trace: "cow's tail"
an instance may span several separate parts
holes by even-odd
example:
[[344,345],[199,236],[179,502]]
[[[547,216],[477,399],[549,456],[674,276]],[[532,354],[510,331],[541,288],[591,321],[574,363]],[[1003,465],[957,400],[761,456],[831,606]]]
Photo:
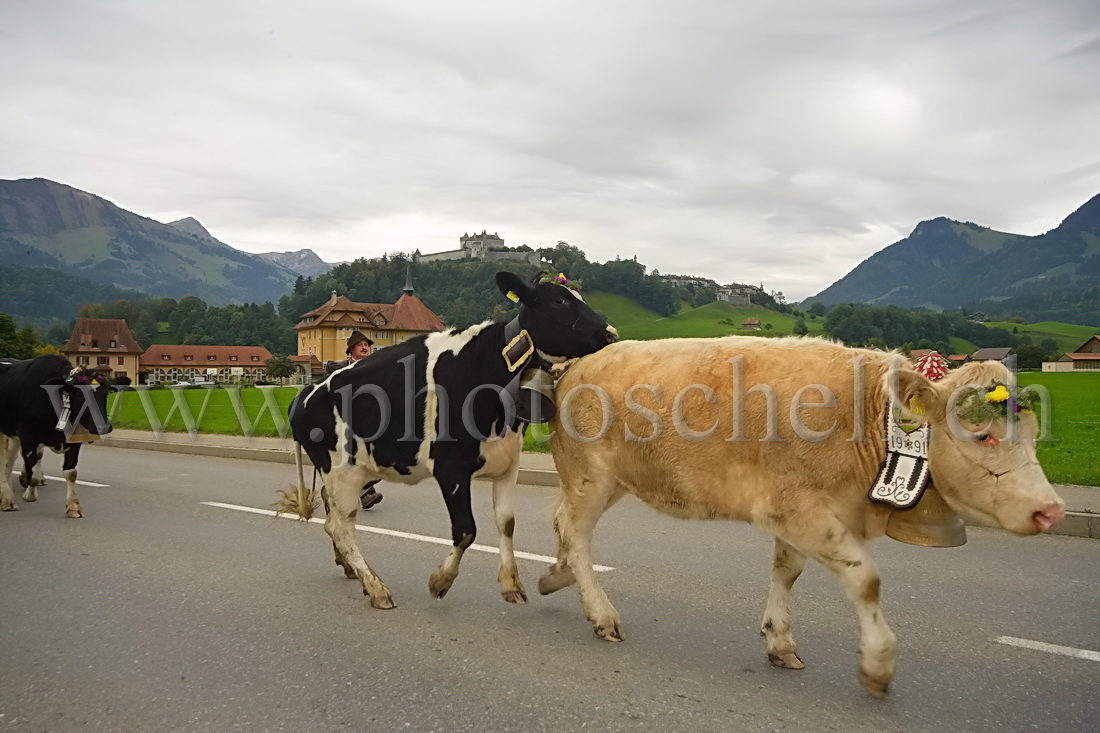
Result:
[[317,499],[315,488],[305,488],[301,443],[294,441],[294,455],[297,474],[297,487],[290,490],[281,490],[277,492],[278,498],[274,504],[277,515],[285,514],[297,514],[301,520],[308,520],[312,518],[316,509]]

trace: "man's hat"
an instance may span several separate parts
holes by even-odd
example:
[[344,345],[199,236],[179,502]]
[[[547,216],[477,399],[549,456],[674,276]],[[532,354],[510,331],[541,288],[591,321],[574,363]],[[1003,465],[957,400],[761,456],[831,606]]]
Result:
[[372,347],[374,342],[358,330],[354,330],[347,340],[347,344],[346,353],[350,354],[352,347],[361,341],[366,341]]

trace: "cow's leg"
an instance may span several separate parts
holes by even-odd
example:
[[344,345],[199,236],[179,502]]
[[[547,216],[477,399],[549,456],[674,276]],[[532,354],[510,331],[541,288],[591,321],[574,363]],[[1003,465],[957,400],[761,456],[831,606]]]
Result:
[[[350,579],[357,579],[358,577],[353,568],[347,563],[334,541],[332,544],[335,557],[335,563],[341,566],[346,577]],[[320,494],[327,518],[332,511],[328,491],[323,481]]]
[[31,502],[37,501],[37,487],[45,484],[45,479],[42,467],[42,461],[44,446],[39,444],[28,449],[26,445],[31,445],[30,441],[21,441],[22,448],[21,453],[23,460],[24,467],[19,479],[24,490],[22,497],[24,501]]
[[325,529],[332,540],[338,563],[342,557],[344,567],[350,566],[362,585],[364,594],[368,596],[373,608],[388,609],[395,607],[391,592],[367,564],[357,544],[354,525],[359,506],[359,491],[366,480],[364,472],[356,467],[334,467],[324,478],[325,487],[329,493],[328,510],[326,514]]
[[429,591],[434,598],[443,598],[449,590],[459,573],[461,561],[465,551],[473,543],[476,536],[476,527],[471,504],[471,479],[474,468],[457,445],[437,444],[434,467],[434,475],[441,489],[448,511],[451,523],[453,548],[440,566],[429,578]]
[[770,661],[774,666],[791,669],[800,669],[805,666],[798,655],[792,631],[789,605],[791,588],[803,570],[806,556],[786,542],[776,537],[774,546],[772,578],[760,634],[765,637],[767,644],[767,654]]
[[64,449],[63,470],[63,475],[66,481],[66,516],[70,518],[79,518],[83,516],[81,507],[75,489],[77,473],[76,469],[81,443],[67,444]]
[[19,508],[15,503],[15,498],[11,483],[11,474],[15,467],[16,460],[19,450],[19,438],[0,434],[0,465],[3,469],[3,473],[0,477],[0,511],[15,511]]
[[825,511],[817,511],[812,522],[787,521],[785,528],[794,525],[814,527],[810,532],[792,537],[780,528],[775,533],[822,564],[835,574],[855,606],[860,625],[860,653],[859,678],[862,685],[873,695],[880,698],[886,695],[896,667],[896,639],[882,615],[879,598],[880,590],[880,575],[874,562],[860,538],[855,537],[840,521]]
[[499,545],[500,560],[498,574],[503,599],[509,603],[524,604],[528,601],[520,578],[514,554],[513,539],[515,521],[513,503],[515,488],[518,481],[519,463],[517,458],[507,475],[493,479],[493,498],[494,514],[499,537]]
[[540,593],[547,594],[571,584],[575,580],[579,584],[582,606],[598,637],[609,641],[620,641],[624,639],[620,616],[605,594],[596,577],[591,556],[591,543],[594,527],[604,512],[627,492],[614,478],[586,479],[575,490],[567,479],[563,477],[561,494],[554,518],[554,527],[559,539],[559,559],[539,581]]

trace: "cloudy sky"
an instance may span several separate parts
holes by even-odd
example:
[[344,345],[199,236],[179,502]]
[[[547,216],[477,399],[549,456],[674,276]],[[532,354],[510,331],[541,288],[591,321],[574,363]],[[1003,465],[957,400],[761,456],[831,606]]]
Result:
[[97,194],[131,211],[163,221],[194,215],[220,240],[251,253],[311,248],[329,262],[398,251],[455,249],[462,232],[495,231],[510,245],[546,246],[565,239],[598,261],[633,257],[659,271],[760,284],[797,300],[819,292],[871,254],[907,235],[920,220],[942,215],[1023,234],[1046,232],[1100,189],[1100,3],[1090,0],[773,0],[769,3],[716,0],[374,2],[366,0],[259,1],[0,0],[0,178],[45,177]]

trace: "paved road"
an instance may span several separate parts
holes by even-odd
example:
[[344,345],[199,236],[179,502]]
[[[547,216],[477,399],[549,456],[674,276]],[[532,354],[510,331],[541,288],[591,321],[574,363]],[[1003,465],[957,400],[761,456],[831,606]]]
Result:
[[[601,578],[623,616],[628,641],[612,645],[593,637],[573,588],[545,598],[533,591],[544,562],[520,560],[532,603],[516,608],[499,600],[493,555],[470,552],[452,592],[442,602],[429,598],[426,582],[447,548],[403,537],[361,533],[367,557],[395,593],[398,609],[378,612],[337,569],[321,527],[211,506],[206,501],[264,509],[293,476],[288,465],[94,447],[82,453],[81,479],[107,485],[80,489],[85,519],[64,518],[62,484],[51,481],[39,502],[0,516],[0,731],[257,731],[404,730],[417,731],[915,731],[1096,730],[1100,707],[1100,542],[1057,536],[1021,540],[992,530],[970,529],[970,544],[954,550],[929,550],[881,540],[873,547],[883,572],[884,609],[900,641],[899,671],[889,698],[875,701],[857,684],[855,614],[834,581],[820,567],[810,566],[796,589],[794,614],[805,671],[771,669],[757,631],[768,578],[771,545],[765,535],[745,525],[675,521],[627,499],[605,517],[597,533],[597,561],[615,567]],[[417,487],[383,486],[387,499],[360,523],[419,535],[448,536],[445,507],[430,484]],[[553,489],[520,488],[517,549],[550,555],[554,548],[548,521]],[[495,544],[486,484],[478,484],[479,543]],[[1000,636],[1064,646],[1072,656],[998,643]],[[47,474],[59,472],[58,458],[49,457]]]

